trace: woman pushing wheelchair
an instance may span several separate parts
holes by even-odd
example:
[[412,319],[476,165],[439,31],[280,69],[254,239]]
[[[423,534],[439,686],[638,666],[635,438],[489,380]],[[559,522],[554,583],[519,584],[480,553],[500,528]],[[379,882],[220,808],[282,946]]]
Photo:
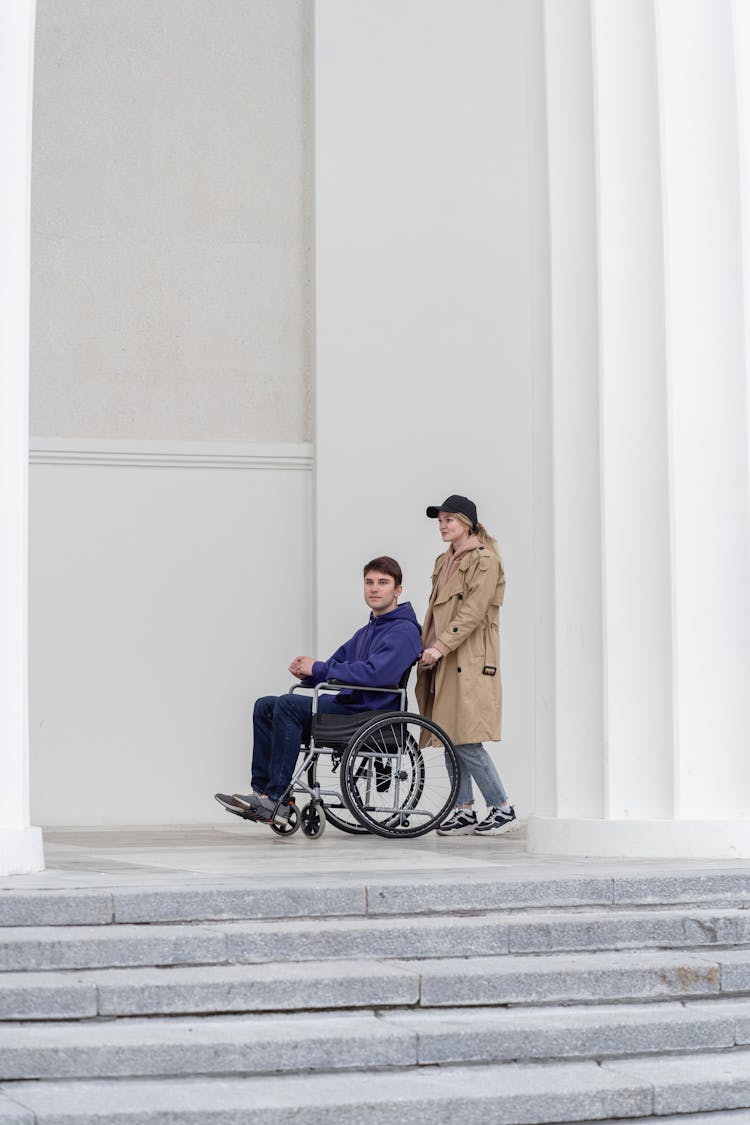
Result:
[[[426,513],[436,519],[447,549],[435,563],[431,596],[422,635],[410,603],[398,604],[403,579],[397,561],[384,555],[364,566],[364,596],[371,613],[368,623],[326,661],[296,656],[288,669],[303,687],[313,688],[313,698],[294,692],[258,699],[253,712],[254,739],[250,793],[215,794],[225,810],[269,825],[283,835],[301,826],[306,835],[319,836],[328,820],[341,830],[402,837],[422,835],[436,827],[441,835],[503,835],[515,826],[515,813],[482,740],[500,739],[500,691],[498,621],[505,583],[498,547],[478,521],[475,503],[456,494]],[[420,659],[416,695],[421,714],[407,712],[406,681],[410,667]],[[489,805],[487,815],[480,823],[473,808],[472,777]],[[321,785],[317,769],[325,758],[338,778]],[[306,793],[312,801],[298,812],[293,793]]]
[[[465,496],[451,495],[442,504],[426,508],[427,517],[438,520],[438,529],[447,548],[437,559],[432,573],[432,589],[422,632],[423,652],[419,666],[416,693],[419,710],[446,731],[453,742],[459,765],[459,785],[453,814],[437,828],[440,835],[476,834],[485,837],[504,834],[516,828],[516,817],[498,773],[483,742],[501,739],[501,685],[499,661],[499,608],[504,599],[505,579],[497,544],[478,520],[476,504]],[[479,822],[474,807],[472,779],[476,782],[488,806],[485,818]]]

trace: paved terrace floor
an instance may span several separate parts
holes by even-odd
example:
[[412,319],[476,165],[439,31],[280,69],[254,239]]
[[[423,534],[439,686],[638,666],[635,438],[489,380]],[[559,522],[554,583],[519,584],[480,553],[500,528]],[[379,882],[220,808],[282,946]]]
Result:
[[46,870],[37,874],[0,877],[0,889],[44,888],[57,889],[112,887],[237,887],[275,884],[304,885],[311,875],[326,882],[365,882],[373,877],[423,883],[434,878],[440,881],[542,879],[577,875],[603,875],[736,872],[750,869],[748,860],[576,859],[527,855],[523,827],[516,834],[486,839],[469,836],[445,839],[433,833],[414,840],[397,841],[371,836],[348,836],[329,826],[321,840],[309,840],[299,832],[287,839],[277,836],[266,827],[231,821],[227,813],[227,823],[215,826],[115,827],[56,828],[44,831]]

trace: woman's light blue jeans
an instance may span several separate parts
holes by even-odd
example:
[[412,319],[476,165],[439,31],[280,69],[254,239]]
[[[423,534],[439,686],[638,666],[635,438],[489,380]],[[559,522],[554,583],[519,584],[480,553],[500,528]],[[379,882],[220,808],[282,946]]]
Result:
[[482,743],[455,744],[456,753],[459,763],[459,786],[455,805],[473,804],[474,799],[472,783],[473,778],[481,792],[488,807],[496,807],[508,803],[508,797],[492,759]]

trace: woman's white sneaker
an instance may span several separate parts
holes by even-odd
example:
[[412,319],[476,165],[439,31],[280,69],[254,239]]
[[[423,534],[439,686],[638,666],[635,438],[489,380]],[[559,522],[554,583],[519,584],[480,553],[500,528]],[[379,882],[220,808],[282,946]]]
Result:
[[441,824],[436,833],[442,835],[450,835],[469,834],[473,833],[477,826],[477,817],[476,812],[472,809],[460,809],[454,809],[451,816]]
[[505,812],[497,807],[489,809],[488,814],[484,820],[475,826],[474,833],[481,835],[499,835],[512,831],[517,825],[514,807],[509,806],[509,811]]

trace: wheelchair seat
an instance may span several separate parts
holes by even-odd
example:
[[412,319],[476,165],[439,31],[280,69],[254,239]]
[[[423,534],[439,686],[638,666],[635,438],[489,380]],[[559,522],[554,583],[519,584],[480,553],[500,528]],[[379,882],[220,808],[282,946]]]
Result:
[[370,720],[375,712],[369,711],[344,715],[318,714],[312,731],[316,746],[329,748],[333,750],[343,750],[362,725]]
[[[333,750],[343,750],[362,726],[374,718],[397,713],[391,709],[387,711],[369,710],[341,715],[334,715],[323,713],[316,713],[313,719],[311,734],[315,744],[319,747],[323,746]],[[406,692],[413,665],[406,669],[397,685],[384,687],[377,690],[401,693],[403,704],[399,711],[406,710]],[[330,686],[341,686],[350,689],[356,686],[332,679],[326,682]],[[359,687],[360,691],[367,690]]]

